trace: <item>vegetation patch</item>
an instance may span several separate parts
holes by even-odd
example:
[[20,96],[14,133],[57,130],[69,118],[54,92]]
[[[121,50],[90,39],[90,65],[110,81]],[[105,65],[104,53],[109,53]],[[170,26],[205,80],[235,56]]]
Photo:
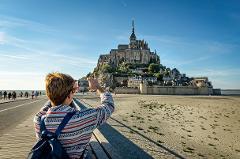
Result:
[[162,144],[163,142],[164,144],[164,141],[158,140],[157,141],[157,142]]
[[155,126],[149,126],[148,128],[154,131],[157,131],[159,128]]

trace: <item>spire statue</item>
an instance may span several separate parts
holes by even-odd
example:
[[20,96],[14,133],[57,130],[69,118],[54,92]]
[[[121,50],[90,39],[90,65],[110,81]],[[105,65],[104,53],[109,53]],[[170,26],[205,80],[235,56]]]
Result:
[[136,40],[135,29],[134,24],[134,20],[132,20],[132,32],[130,36],[130,42],[135,42]]
[[132,20],[132,32],[134,35],[134,20]]

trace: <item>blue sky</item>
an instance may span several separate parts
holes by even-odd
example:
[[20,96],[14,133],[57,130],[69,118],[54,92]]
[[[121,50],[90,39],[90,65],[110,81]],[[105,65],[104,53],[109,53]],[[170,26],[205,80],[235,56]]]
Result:
[[57,71],[67,73],[77,79],[85,75],[92,70],[96,65],[99,55],[109,53],[110,49],[117,48],[117,44],[128,44],[131,31],[131,20],[135,19],[135,29],[137,38],[147,40],[152,51],[156,50],[161,59],[161,63],[171,68],[177,67],[181,73],[186,73],[188,77],[197,76],[207,76],[215,88],[225,88],[240,89],[240,18],[240,1],[236,0],[203,0],[199,1],[191,0],[144,0],[140,1],[134,0],[84,0],[80,1],[74,0],[69,1],[65,0],[43,0],[39,1],[29,0],[0,0],[0,89],[44,89],[44,78],[46,74],[53,71]]

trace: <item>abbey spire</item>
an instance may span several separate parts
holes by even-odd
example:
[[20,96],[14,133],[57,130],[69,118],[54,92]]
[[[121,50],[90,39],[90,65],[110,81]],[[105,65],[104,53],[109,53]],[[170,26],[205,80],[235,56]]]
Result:
[[130,43],[133,42],[137,41],[136,40],[135,29],[134,24],[134,20],[132,20],[132,32],[130,38]]

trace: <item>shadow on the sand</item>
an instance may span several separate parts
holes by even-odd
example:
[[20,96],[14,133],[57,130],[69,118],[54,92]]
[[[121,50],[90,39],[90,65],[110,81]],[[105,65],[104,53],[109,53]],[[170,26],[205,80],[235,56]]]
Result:
[[[170,149],[151,139],[142,134],[128,126],[123,123],[112,117],[109,117],[113,120],[123,126],[127,128],[133,132],[139,135],[145,139],[146,139],[152,143],[163,149],[177,158],[184,159],[184,157]],[[111,136],[110,132],[109,134],[107,134],[108,132],[105,134],[108,136],[105,136],[104,131],[102,132],[106,138],[109,136]],[[112,129],[114,129],[116,131],[114,128],[111,128],[111,129],[109,128],[110,129],[109,132]],[[110,127],[112,127],[108,125],[109,124],[104,124],[107,125]],[[102,128],[99,128],[100,132],[101,131],[100,129]],[[117,133],[119,133],[121,135],[118,131]],[[140,158],[142,158],[141,156]]]
[[[142,159],[150,159],[154,158],[152,157],[147,153],[131,141],[120,133],[110,125],[107,123],[104,124],[98,128],[99,130],[108,141],[120,154],[122,158],[137,159],[141,158]],[[156,142],[142,134],[128,126],[112,117],[109,118],[112,120],[113,120],[118,123],[122,126],[127,128],[133,132],[139,135],[145,139],[158,146],[158,147],[163,149],[177,158],[184,159],[184,157],[183,157],[172,150]],[[88,107],[84,104],[83,104],[78,100],[74,99],[74,100],[79,107],[83,110],[87,108]]]
[[122,158],[137,159],[141,158],[146,159],[150,159],[154,158],[152,157],[135,144],[120,133],[115,129],[108,124],[106,124],[108,123],[104,124],[98,128],[99,130],[112,146],[118,151]]
[[[126,141],[127,142],[126,146],[127,146],[121,154],[128,155],[130,155],[125,153],[133,150],[133,156],[129,156],[129,157],[138,158],[153,158],[150,156],[141,149],[138,147],[128,139],[122,135],[108,124],[103,124],[99,129],[101,132],[114,147],[114,144],[118,147],[123,145]],[[177,158],[184,159],[184,157],[170,149],[151,139],[142,134],[128,126],[123,123],[112,117],[109,117],[113,120],[118,123],[127,128],[133,132],[139,135],[145,139],[146,139],[152,143],[163,149]],[[144,152],[145,154],[141,154],[141,152]],[[131,147],[129,147],[133,145],[135,146]],[[147,154],[147,156],[145,156],[143,155]],[[139,150],[140,152],[138,152]],[[137,149],[134,149],[135,148]],[[132,150],[129,150],[130,149]]]

